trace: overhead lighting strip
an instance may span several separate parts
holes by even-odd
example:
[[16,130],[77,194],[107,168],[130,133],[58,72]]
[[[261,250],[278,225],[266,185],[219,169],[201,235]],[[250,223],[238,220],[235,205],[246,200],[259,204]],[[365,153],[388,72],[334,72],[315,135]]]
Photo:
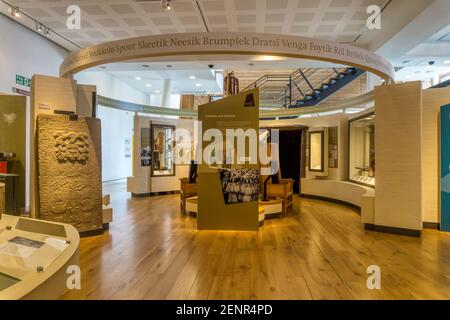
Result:
[[36,26],[36,31],[42,35],[47,37],[48,38],[50,37],[51,33],[63,39],[74,46],[80,49],[82,48],[77,44],[54,30],[48,27],[48,26],[29,15],[18,6],[16,6],[4,0],[0,0],[3,3],[9,7],[11,12],[12,12],[12,17],[19,19],[23,17],[22,16],[27,18],[33,22]]

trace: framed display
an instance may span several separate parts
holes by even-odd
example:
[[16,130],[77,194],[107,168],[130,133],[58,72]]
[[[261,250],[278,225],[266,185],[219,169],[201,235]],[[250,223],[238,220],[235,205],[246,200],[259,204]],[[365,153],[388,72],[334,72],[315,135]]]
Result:
[[175,126],[159,124],[152,124],[151,137],[152,147],[152,158],[151,173],[153,177],[168,176],[175,176],[174,153],[174,142]]
[[349,164],[348,168],[349,176],[349,181],[371,187],[375,187],[375,115],[373,112],[349,121]]
[[325,172],[324,157],[325,148],[324,139],[324,131],[315,131],[313,132],[309,132],[308,138],[309,144],[309,171],[314,172]]

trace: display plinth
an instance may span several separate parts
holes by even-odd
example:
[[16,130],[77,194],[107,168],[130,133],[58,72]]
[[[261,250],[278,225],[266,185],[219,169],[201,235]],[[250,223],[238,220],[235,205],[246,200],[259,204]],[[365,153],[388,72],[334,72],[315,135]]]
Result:
[[0,300],[35,299],[56,299],[67,290],[67,280],[69,276],[66,272],[69,266],[78,266],[79,254],[79,235],[76,229],[70,225],[17,217],[18,216],[2,215],[0,222]]

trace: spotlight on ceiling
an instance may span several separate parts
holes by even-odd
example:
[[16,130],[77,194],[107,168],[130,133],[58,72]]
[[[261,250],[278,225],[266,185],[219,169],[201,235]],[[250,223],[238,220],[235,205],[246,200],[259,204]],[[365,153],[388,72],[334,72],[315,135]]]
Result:
[[194,80],[197,78],[194,76],[190,76],[189,79]]
[[136,75],[135,80],[139,81],[143,79],[142,78],[137,76]]
[[45,35],[46,37],[50,37],[50,32],[48,28],[49,27],[45,28]]
[[37,23],[36,26],[36,30],[40,33],[42,33],[43,29],[43,26],[39,23]]
[[161,0],[162,6],[163,9],[167,10],[171,10],[172,8],[172,1],[174,0]]
[[445,64],[450,64],[450,60],[448,60],[446,61],[442,62]]
[[21,17],[20,8],[18,7],[11,7],[10,10],[11,16],[16,17],[14,18],[19,18]]

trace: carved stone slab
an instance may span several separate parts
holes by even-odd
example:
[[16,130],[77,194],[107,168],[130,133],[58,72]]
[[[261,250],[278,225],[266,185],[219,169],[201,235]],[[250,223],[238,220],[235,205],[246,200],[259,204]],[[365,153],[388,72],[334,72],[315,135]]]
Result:
[[71,224],[75,226],[79,232],[94,231],[102,228],[102,196],[101,173],[101,124],[99,119],[81,117],[77,120],[70,120],[69,116],[61,115],[50,115],[40,114],[37,119],[37,138],[39,219]]

